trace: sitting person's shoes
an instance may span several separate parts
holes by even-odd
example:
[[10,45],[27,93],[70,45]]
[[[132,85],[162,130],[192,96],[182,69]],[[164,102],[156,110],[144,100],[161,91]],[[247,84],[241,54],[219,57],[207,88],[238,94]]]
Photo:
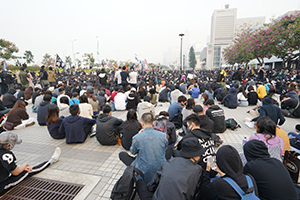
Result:
[[92,131],[89,135],[89,137],[94,137],[96,135],[96,131]]
[[58,161],[62,152],[60,148],[58,147],[57,146],[50,160],[48,161],[52,164]]
[[34,121],[30,123],[25,125],[25,127],[33,126],[35,123]]

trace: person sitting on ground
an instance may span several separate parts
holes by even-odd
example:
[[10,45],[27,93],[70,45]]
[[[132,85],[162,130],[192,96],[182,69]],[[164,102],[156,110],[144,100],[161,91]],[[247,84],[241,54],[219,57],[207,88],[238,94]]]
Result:
[[280,101],[280,95],[275,92],[277,91],[273,88],[270,88],[269,92],[267,96],[271,98],[272,98],[273,102],[274,105],[279,106],[280,104],[279,105]]
[[16,144],[21,144],[22,140],[18,138],[18,135],[12,132],[4,132],[0,134],[0,165],[2,170],[0,172],[0,196],[4,195],[7,192],[22,181],[29,177],[30,177],[42,171],[51,165],[59,160],[61,153],[61,149],[57,146],[51,158],[47,161],[33,167],[32,167],[25,163],[19,166],[17,165],[17,161],[16,157],[12,151],[11,151]]
[[203,94],[203,95],[206,94],[208,95],[208,99],[214,99],[214,92],[211,87],[207,87],[204,93]]
[[9,108],[13,108],[17,100],[19,100],[13,95],[17,92],[16,91],[14,88],[10,88],[7,93],[6,92],[3,96],[3,103],[5,107]]
[[59,117],[67,117],[71,115],[69,111],[69,99],[66,97],[61,97],[60,100],[60,107],[58,107],[59,109]]
[[193,109],[196,104],[195,99],[193,98],[189,98],[187,101],[186,106],[183,108],[182,113],[182,117],[183,121],[191,114],[193,113]]
[[143,132],[141,132],[133,137],[132,144],[130,148],[130,152],[137,157],[132,157],[126,152],[121,152],[119,155],[120,160],[127,166],[131,165],[135,167],[141,171],[144,175],[146,182],[149,182],[153,177],[155,173],[162,165],[166,161],[165,154],[168,143],[166,136],[166,134],[160,131],[155,130],[152,126],[154,121],[153,117],[151,113],[143,113],[141,123],[143,128]]
[[57,105],[59,108],[60,106],[60,98],[64,97],[68,97],[66,98],[70,99],[70,97],[64,93],[66,92],[64,87],[61,87],[57,90],[59,91],[59,95],[57,97],[57,101],[56,99]]
[[197,99],[198,99],[200,92],[199,87],[198,89],[197,84],[194,84],[194,87],[187,92],[191,95],[192,98]]
[[267,90],[265,86],[261,84],[263,83],[259,82],[256,84],[258,85],[257,90],[257,94],[259,99],[262,100],[267,94]]
[[117,94],[114,98],[115,108],[118,111],[122,111],[126,110],[126,103],[127,97],[124,92],[125,92],[123,88],[120,88]]
[[100,112],[105,105],[106,102],[105,91],[101,90],[103,91],[100,91],[98,96],[96,96],[97,101],[98,99],[99,104],[98,109],[98,114]]
[[48,107],[47,124],[47,128],[50,135],[53,139],[61,139],[65,138],[65,136],[64,134],[60,134],[59,129],[61,124],[63,120],[64,119],[59,117],[59,108],[55,105],[53,106]]
[[17,99],[22,100],[24,101],[25,99],[24,95],[26,88],[27,87],[22,86],[20,90],[17,95]]
[[201,156],[205,150],[201,145],[197,139],[193,138],[188,138],[183,142],[181,151],[180,152],[180,157],[173,158],[165,162],[160,169],[156,172],[154,176],[151,180],[147,185],[146,181],[141,179],[137,181],[137,191],[141,200],[158,199],[173,199],[180,200],[193,199],[200,182],[199,182],[203,169],[197,163]]
[[6,122],[12,123],[12,129],[8,129],[7,127],[9,126],[5,125],[5,129],[9,130],[16,129],[21,129],[30,126],[35,125],[34,118],[30,117],[26,111],[26,105],[24,101],[18,100],[8,114],[7,120]]
[[141,122],[141,118],[144,113],[151,113],[154,119],[155,113],[155,109],[154,105],[153,105],[150,103],[151,99],[149,96],[145,96],[144,98],[144,102],[139,103],[137,107],[138,120]]
[[250,122],[257,121],[260,117],[267,116],[272,119],[275,124],[277,125],[277,124],[281,126],[285,121],[285,119],[280,108],[277,106],[273,105],[273,100],[269,97],[265,97],[262,101],[262,105],[260,108],[259,116],[258,117],[254,110],[251,110],[250,113],[254,118],[251,120],[249,120],[245,119],[244,122]]
[[116,145],[118,142],[116,137],[117,135],[117,130],[119,126],[123,123],[123,120],[112,116],[112,110],[110,106],[107,105],[103,107],[103,113],[98,116],[96,120],[97,127],[96,128],[96,138],[98,142],[102,145]]
[[79,97],[78,93],[77,92],[73,92],[72,94],[72,98],[69,100],[69,104],[70,106],[74,104],[78,104],[79,105],[80,104]]
[[80,102],[79,107],[80,111],[80,115],[79,116],[91,119],[93,118],[93,110],[92,105],[88,103],[88,99],[86,95],[83,95],[79,97]]
[[213,134],[214,128],[214,123],[208,116],[204,114],[203,109],[201,105],[195,105],[193,109],[193,111],[197,116],[198,114],[198,116],[200,120],[200,127],[201,129],[205,129],[212,132]]
[[168,145],[171,145],[173,150],[173,148],[177,139],[176,133],[176,129],[175,125],[171,122],[169,120],[169,113],[165,111],[161,111],[159,114],[159,116],[155,119],[154,126],[153,124],[154,129],[164,132],[165,132],[168,140]]
[[79,106],[78,104],[74,104],[69,108],[70,110],[71,116],[64,118],[62,122],[59,130],[59,134],[67,136],[66,137],[66,142],[67,144],[74,143],[81,143],[85,142],[86,138],[90,134],[90,130],[84,128],[88,125],[91,124],[95,125],[95,119],[91,119],[82,117],[79,116],[80,112]]
[[243,147],[243,151],[248,162],[244,167],[243,172],[245,174],[249,174],[255,179],[258,189],[259,199],[286,199],[295,200],[299,199],[293,182],[285,166],[278,160],[274,158],[270,157],[269,151],[267,146],[262,141],[256,140],[251,140],[246,143]]
[[229,90],[229,94],[226,95],[223,99],[221,103],[222,104],[224,104],[224,106],[229,108],[233,109],[237,108],[238,103],[237,102],[237,96],[236,89],[235,87],[231,87]]
[[170,91],[170,87],[168,84],[166,87],[162,88],[160,92],[159,93],[159,100],[157,101],[162,102],[168,102],[168,95]]
[[253,106],[257,105],[258,100],[258,96],[256,92],[254,90],[253,86],[249,86],[248,89],[249,93],[247,94],[248,98],[248,102],[249,106]]
[[175,86],[175,90],[174,90],[170,93],[170,97],[171,103],[172,104],[178,101],[178,97],[183,95],[184,94],[180,91],[180,87],[179,84],[176,84]]
[[296,90],[296,87],[288,87],[288,89],[286,95],[288,97],[297,99],[299,102],[299,95]]
[[158,104],[157,103],[157,96],[156,92],[154,88],[152,88],[148,91],[150,92],[146,95],[149,96],[151,99],[150,103],[154,105]]
[[300,138],[300,124],[297,124],[295,127],[295,132],[289,132],[288,134],[289,138]]
[[32,111],[33,113],[37,113],[38,108],[40,103],[43,102],[43,98],[44,98],[46,92],[51,95],[51,92],[46,90],[48,89],[47,88],[43,88],[39,96],[36,97],[34,105],[32,107]]
[[27,87],[29,88],[25,89],[24,96],[24,98],[27,102],[30,98],[31,99],[33,92],[33,88],[31,87]]
[[136,95],[136,90],[133,86],[130,90],[130,93],[127,99],[126,110],[128,110],[132,109],[137,110],[137,106],[139,103],[139,99],[137,93]]
[[46,126],[48,111],[48,107],[54,106],[54,105],[50,103],[52,96],[48,94],[46,94],[43,99],[43,101],[44,102],[40,103],[37,113],[37,120],[39,125],[42,126]]
[[248,97],[245,91],[245,89],[242,85],[239,89],[239,91],[237,95],[238,105],[238,106],[243,107],[247,107],[249,104],[247,99]]
[[134,109],[130,109],[127,113],[127,119],[119,126],[117,131],[120,136],[122,147],[127,150],[129,150],[132,143],[132,137],[138,133],[142,128],[141,124],[138,122],[137,117],[136,111]]
[[245,192],[254,192],[255,195],[258,196],[258,189],[256,185],[255,180],[251,175],[249,176],[252,182],[253,190],[249,190],[249,186],[246,178],[243,172],[243,167],[242,162],[236,149],[230,145],[226,145],[221,147],[217,152],[216,157],[216,167],[214,171],[219,173],[221,177],[216,179],[211,182],[210,176],[211,170],[211,164],[213,163],[207,162],[206,170],[203,174],[203,178],[200,184],[200,189],[196,197],[197,200],[204,199],[212,199],[225,200],[242,199],[239,195],[235,190],[229,183],[223,179],[226,178],[230,178]]
[[35,104],[35,101],[36,97],[40,95],[41,89],[36,87],[35,89],[34,87],[34,91],[31,97],[32,101],[32,104]]
[[168,111],[169,115],[169,119],[172,123],[173,122],[177,129],[181,128],[182,126],[183,121],[182,118],[182,111],[186,104],[187,99],[186,97],[182,95],[183,96],[178,97],[178,102],[173,103],[169,108]]
[[206,103],[209,98],[208,99],[208,94],[202,94],[201,97],[201,102],[203,102],[203,108],[202,106],[203,110],[203,114],[205,115],[208,108],[206,104]]
[[298,118],[300,118],[300,101],[294,98],[292,98],[284,96],[282,101],[281,104],[281,110],[283,115],[287,117]]
[[226,130],[226,126],[225,119],[224,110],[217,105],[214,105],[214,101],[210,99],[208,100],[207,100],[206,104],[208,107],[208,111],[207,109],[206,114],[214,123],[214,128],[213,133],[224,133]]
[[93,116],[96,116],[98,114],[98,110],[99,104],[98,100],[97,100],[95,95],[94,94],[93,90],[88,89],[86,93],[86,97],[88,98],[88,103],[92,106],[93,112]]

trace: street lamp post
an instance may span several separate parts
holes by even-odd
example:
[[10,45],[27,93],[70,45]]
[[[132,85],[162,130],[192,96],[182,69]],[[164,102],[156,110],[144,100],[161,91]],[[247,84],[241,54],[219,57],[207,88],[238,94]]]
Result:
[[70,41],[72,42],[72,49],[73,55],[74,65],[76,69],[76,63],[74,49],[74,42],[77,40],[75,39]]
[[180,54],[180,69],[182,72],[182,41],[184,34],[182,33],[178,35],[181,37],[181,41]]

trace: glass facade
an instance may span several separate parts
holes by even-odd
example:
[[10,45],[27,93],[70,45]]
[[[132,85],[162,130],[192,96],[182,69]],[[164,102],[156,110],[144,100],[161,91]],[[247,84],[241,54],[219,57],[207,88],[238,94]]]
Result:
[[214,50],[213,54],[214,52],[213,59],[213,68],[220,68],[221,66],[221,46],[214,46]]

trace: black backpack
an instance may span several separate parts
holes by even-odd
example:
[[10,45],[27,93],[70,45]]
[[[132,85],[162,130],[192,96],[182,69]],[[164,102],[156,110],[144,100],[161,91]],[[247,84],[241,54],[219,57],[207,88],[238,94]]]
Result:
[[136,186],[135,184],[137,180],[135,176],[140,175],[143,179],[144,177],[144,176],[142,172],[134,167],[135,166],[128,166],[125,170],[123,174],[120,178],[115,184],[112,190],[110,198],[113,200],[132,200],[134,199],[136,194],[136,189],[135,191]]
[[236,121],[235,119],[231,118],[230,118],[226,120],[225,119],[226,127],[232,129],[230,130],[234,130],[241,127]]

